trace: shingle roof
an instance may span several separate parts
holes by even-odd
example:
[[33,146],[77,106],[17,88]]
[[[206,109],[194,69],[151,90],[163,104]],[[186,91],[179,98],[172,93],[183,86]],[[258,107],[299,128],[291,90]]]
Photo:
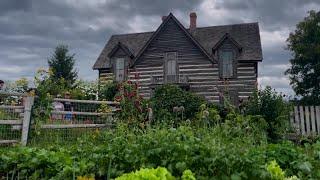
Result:
[[[212,49],[227,33],[231,37],[242,47],[242,52],[238,59],[244,61],[262,61],[262,53],[259,29],[258,23],[244,23],[242,24],[238,24],[218,26],[202,27],[197,28],[192,34],[194,38],[208,53],[212,53]],[[120,42],[123,44],[136,56],[144,46],[150,38],[154,32],[145,32],[143,33],[138,33],[117,35],[113,35],[109,40],[102,51],[94,65],[93,68],[94,69],[110,68],[110,59],[108,55],[116,45]]]

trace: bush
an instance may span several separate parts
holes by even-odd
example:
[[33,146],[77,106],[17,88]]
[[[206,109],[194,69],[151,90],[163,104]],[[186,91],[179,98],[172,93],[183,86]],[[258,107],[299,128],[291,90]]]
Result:
[[117,93],[118,92],[117,83],[113,81],[108,81],[110,82],[102,83],[101,82],[99,89],[100,87],[99,92],[99,100],[102,100],[113,101],[115,96]]
[[189,92],[183,90],[177,86],[167,84],[169,85],[164,85],[156,89],[152,98],[151,97],[151,101],[155,116],[155,119],[159,121],[165,121],[172,120],[177,116],[177,112],[173,112],[174,107],[183,107],[184,111],[184,118],[189,119],[193,119],[198,111],[200,106],[200,105],[205,103],[204,99],[196,95]]
[[284,137],[284,135],[289,128],[289,122],[291,107],[289,103],[285,101],[283,95],[276,92],[271,87],[267,87],[264,89],[255,91],[254,95],[249,100],[245,105],[245,114],[250,115],[260,115],[267,121],[268,125],[268,129],[267,129],[269,140],[276,141]]
[[146,117],[147,105],[146,103],[138,93],[138,87],[136,83],[131,81],[127,81],[119,84],[118,85],[119,90],[118,91],[117,95],[115,97],[115,101],[120,102],[120,107],[121,111],[117,114],[117,117],[123,122],[127,123],[127,124],[136,126],[137,125],[144,122]]

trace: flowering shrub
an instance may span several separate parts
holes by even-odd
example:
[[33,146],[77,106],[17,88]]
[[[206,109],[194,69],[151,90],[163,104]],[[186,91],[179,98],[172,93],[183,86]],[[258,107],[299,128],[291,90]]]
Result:
[[120,106],[121,110],[118,114],[118,118],[124,122],[128,123],[130,125],[134,124],[135,125],[142,123],[145,120],[147,111],[146,104],[142,98],[138,93],[138,87],[137,83],[130,81],[124,81],[126,82],[119,83],[118,86],[118,93],[115,97],[115,101],[120,102]]

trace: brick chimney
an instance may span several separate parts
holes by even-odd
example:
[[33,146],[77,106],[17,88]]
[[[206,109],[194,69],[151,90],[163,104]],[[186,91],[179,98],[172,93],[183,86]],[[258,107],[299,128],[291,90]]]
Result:
[[162,16],[162,21],[164,21],[167,17],[168,16]]
[[190,30],[190,31],[194,31],[196,29],[197,25],[196,20],[197,20],[197,16],[195,12],[191,12],[190,15],[190,28],[189,26]]

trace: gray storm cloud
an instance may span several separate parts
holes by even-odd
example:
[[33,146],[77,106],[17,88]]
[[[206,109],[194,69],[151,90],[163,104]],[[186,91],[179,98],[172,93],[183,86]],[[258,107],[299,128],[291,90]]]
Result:
[[47,66],[47,59],[53,51],[54,47],[61,43],[69,45],[71,52],[76,54],[76,64],[81,78],[89,80],[97,79],[97,73],[90,69],[108,39],[112,34],[155,30],[160,23],[160,16],[173,12],[184,25],[188,26],[188,13],[194,11],[198,13],[199,26],[207,26],[247,22],[259,22],[263,49],[264,60],[259,69],[259,81],[263,86],[270,85],[279,90],[292,94],[288,81],[283,73],[287,66],[290,58],[290,53],[284,49],[286,44],[285,40],[296,24],[306,16],[308,10],[320,8],[320,1],[316,0],[312,1],[288,0],[279,1],[275,0],[266,1],[254,0],[207,0],[203,1],[193,0],[158,0],[150,2],[149,0],[123,0],[119,1],[113,0],[94,0],[90,1],[84,0],[0,0],[0,79],[13,80],[23,77],[32,78],[37,68]]

